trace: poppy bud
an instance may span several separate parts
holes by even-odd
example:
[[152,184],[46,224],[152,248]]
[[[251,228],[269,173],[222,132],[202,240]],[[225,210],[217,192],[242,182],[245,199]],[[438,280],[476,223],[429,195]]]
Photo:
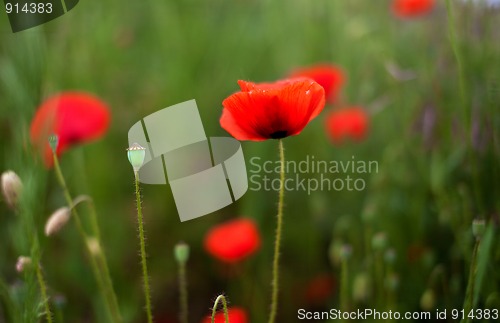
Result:
[[70,217],[70,209],[67,207],[62,207],[58,209],[49,217],[49,218],[46,223],[45,228],[45,234],[46,236],[50,236],[60,231],[68,221]]
[[434,308],[436,300],[434,291],[431,289],[427,289],[422,295],[420,301],[420,305],[422,309],[427,310],[431,310]]
[[146,148],[143,147],[137,143],[133,143],[127,150],[127,154],[129,161],[133,167],[134,171],[137,172],[142,166],[144,162],[145,156],[145,152]]
[[16,270],[18,273],[22,273],[27,267],[31,265],[32,262],[31,258],[23,256],[19,256],[16,263]]
[[372,245],[373,249],[378,251],[383,250],[386,248],[387,244],[387,238],[385,233],[384,232],[380,232],[373,236],[372,241]]
[[1,175],[1,179],[2,193],[7,204],[12,210],[16,207],[20,194],[22,190],[22,183],[18,175],[14,171],[8,170]]
[[357,301],[358,302],[363,302],[367,300],[371,293],[371,289],[370,278],[368,274],[364,273],[360,273],[354,278],[353,287],[353,300]]
[[399,277],[397,274],[393,273],[391,273],[386,279],[386,288],[391,291],[394,291],[398,289],[399,285]]
[[56,153],[59,141],[59,137],[55,134],[51,135],[48,138],[49,145],[53,153]]
[[183,264],[186,263],[189,258],[190,249],[188,244],[187,246],[187,244],[183,242],[179,242],[179,243],[175,245],[174,252],[176,260],[179,264]]
[[351,257],[352,253],[352,248],[351,246],[346,244],[347,245],[343,245],[340,250],[340,259],[343,260],[347,260]]
[[472,232],[474,236],[477,240],[480,240],[484,234],[486,226],[485,220],[481,219],[474,219],[472,225]]
[[386,251],[384,255],[384,260],[389,264],[394,264],[395,261],[397,256],[396,253],[396,251],[392,248]]

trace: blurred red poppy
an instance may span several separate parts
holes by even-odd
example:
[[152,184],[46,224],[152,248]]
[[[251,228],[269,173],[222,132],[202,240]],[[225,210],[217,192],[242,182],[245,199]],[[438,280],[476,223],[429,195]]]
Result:
[[312,79],[323,87],[325,91],[325,97],[328,102],[334,102],[337,98],[341,88],[345,81],[344,73],[341,68],[333,65],[327,64],[320,64],[309,67],[296,69],[289,75],[292,77],[307,77]]
[[[248,321],[248,316],[246,312],[243,308],[234,306],[235,307],[230,307],[228,308],[228,312],[229,322],[232,323],[247,323]],[[214,322],[217,323],[225,323],[225,317],[223,312],[221,311],[220,311],[216,314]],[[202,323],[211,323],[211,315],[207,315],[203,320]]]
[[246,218],[241,218],[239,219],[231,220],[216,226],[209,231],[205,237],[204,246],[207,252],[216,258],[224,262],[231,263],[237,262],[249,256],[258,250],[261,244],[261,238],[257,226],[253,220]]
[[31,123],[30,133],[31,141],[41,152],[44,158],[45,163],[48,167],[52,166],[52,153],[48,143],[48,136],[52,134],[58,135],[58,140],[57,154],[59,155],[72,146],[81,143],[97,139],[104,135],[108,128],[110,121],[110,113],[106,104],[93,95],[81,92],[66,92],[50,97],[39,106]]
[[364,138],[366,134],[368,126],[368,116],[364,109],[356,107],[355,107],[332,111],[326,119],[326,126],[328,134],[332,140],[336,143],[342,142],[346,138],[351,138],[355,140],[360,140]]
[[392,9],[395,15],[404,18],[409,18],[424,15],[428,13],[433,9],[435,4],[435,0],[394,0],[392,5]]
[[321,112],[325,104],[325,97],[323,87],[311,79],[302,78],[284,80],[273,83],[263,83],[257,84],[244,81],[238,81],[241,91],[233,94],[223,101],[224,108],[220,123],[222,127],[238,140],[244,140],[261,141],[269,139],[278,139],[299,134],[306,125]]
[[335,289],[336,284],[334,278],[330,275],[332,274],[324,273],[315,277],[308,282],[304,295],[307,302],[309,304],[317,306],[322,305],[326,302],[333,293]]

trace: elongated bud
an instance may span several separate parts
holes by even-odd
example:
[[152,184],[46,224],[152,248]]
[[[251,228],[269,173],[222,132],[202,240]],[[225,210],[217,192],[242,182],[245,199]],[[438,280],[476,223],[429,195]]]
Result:
[[472,232],[474,236],[477,240],[479,240],[483,237],[486,227],[486,225],[485,220],[481,219],[474,219],[472,225]]
[[386,251],[384,254],[384,259],[386,263],[390,264],[394,264],[396,260],[397,256],[396,251],[392,248],[387,250]]
[[19,256],[16,263],[16,270],[18,273],[22,273],[27,267],[31,265],[32,261],[31,258],[24,256]]
[[46,236],[50,236],[60,231],[65,225],[69,220],[71,211],[68,207],[62,207],[58,209],[49,217],[49,218],[46,223],[45,228],[45,234]]
[[22,189],[22,183],[20,177],[13,171],[9,170],[2,173],[1,178],[2,193],[7,204],[11,209],[15,209],[19,199]]
[[180,242],[175,246],[174,251],[175,257],[177,262],[181,264],[185,264],[189,258],[190,249],[188,245],[187,244],[183,242]]
[[146,148],[143,147],[137,143],[135,143],[127,149],[127,154],[129,161],[133,168],[135,172],[139,171],[139,170],[142,166],[144,162],[145,156],[145,152]]
[[396,273],[392,273],[388,275],[386,279],[386,285],[387,289],[391,291],[395,291],[398,289],[399,285],[399,275],[395,274]]

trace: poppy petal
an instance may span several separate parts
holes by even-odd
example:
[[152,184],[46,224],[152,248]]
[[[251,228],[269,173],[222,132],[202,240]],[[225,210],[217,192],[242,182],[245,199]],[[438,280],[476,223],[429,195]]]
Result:
[[238,262],[249,256],[257,251],[261,244],[260,234],[254,221],[247,218],[238,218],[240,219],[231,220],[216,226],[209,231],[206,236],[204,242],[204,246],[207,252],[217,259],[227,263],[233,263]]
[[72,146],[77,144],[86,142],[97,139],[103,136],[109,127],[110,115],[107,105],[98,98],[90,94],[79,92],[65,92],[49,98],[40,105],[35,114],[31,124],[30,135],[32,143],[41,150],[46,165],[50,167],[52,164],[52,154],[47,139],[50,134],[57,134],[59,139],[58,147],[56,152],[59,155]]

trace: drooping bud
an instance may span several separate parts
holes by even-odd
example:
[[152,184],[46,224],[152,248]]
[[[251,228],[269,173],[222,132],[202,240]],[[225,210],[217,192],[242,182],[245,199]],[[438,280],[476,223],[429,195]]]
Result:
[[71,212],[69,208],[67,207],[62,207],[58,209],[49,217],[49,218],[46,223],[45,228],[45,234],[46,236],[50,236],[60,231],[65,225],[68,221],[69,221]]
[[187,244],[183,242],[179,242],[174,248],[174,252],[175,256],[177,262],[181,264],[185,264],[189,258],[190,249],[188,244],[187,246]]
[[1,178],[2,193],[5,200],[7,204],[11,209],[15,209],[19,199],[22,189],[22,183],[20,177],[13,171],[9,170],[2,173]]
[[16,270],[18,273],[22,273],[27,267],[31,265],[32,261],[30,257],[23,256],[19,256],[16,263]]
[[144,162],[145,156],[145,152],[146,148],[143,147],[137,143],[133,143],[127,150],[127,154],[129,161],[133,168],[135,172],[139,171],[139,170],[142,166]]
[[395,273],[392,273],[388,275],[386,279],[386,285],[387,289],[391,291],[395,291],[398,289],[399,285],[399,281],[400,281],[399,277],[400,276]]
[[486,223],[484,219],[474,219],[472,225],[472,232],[474,236],[477,240],[479,240],[483,237],[486,227]]

